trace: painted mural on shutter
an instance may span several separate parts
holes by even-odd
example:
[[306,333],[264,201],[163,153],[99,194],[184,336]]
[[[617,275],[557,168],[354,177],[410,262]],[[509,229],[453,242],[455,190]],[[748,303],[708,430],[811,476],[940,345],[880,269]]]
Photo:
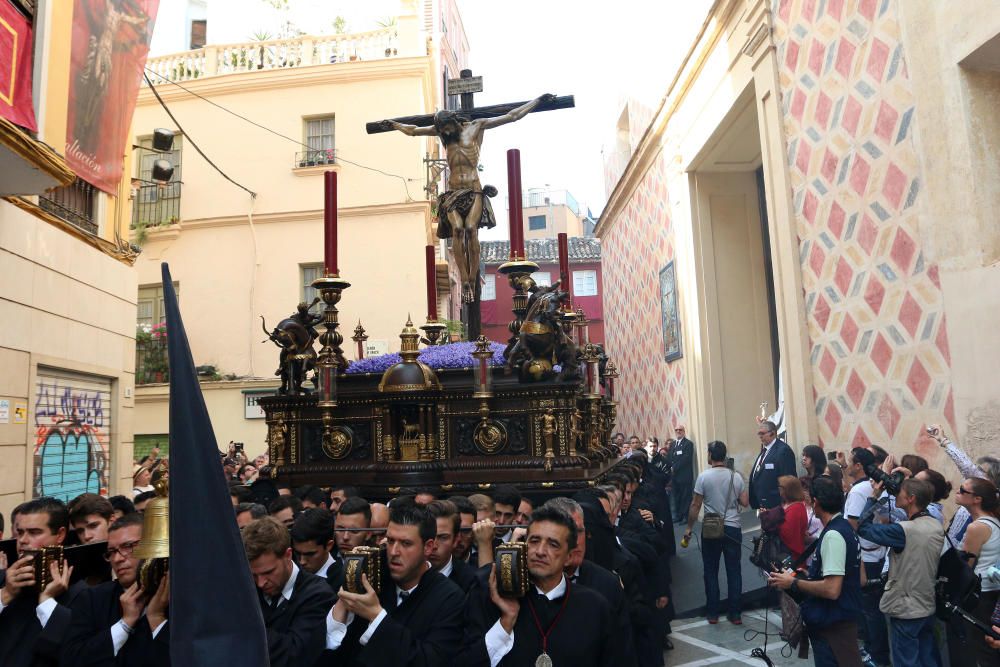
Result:
[[109,486],[110,448],[110,435],[112,431],[111,380],[100,377],[39,368],[35,392],[33,423],[35,430],[35,445],[33,467],[33,497],[50,496],[67,501],[84,492],[107,494]]

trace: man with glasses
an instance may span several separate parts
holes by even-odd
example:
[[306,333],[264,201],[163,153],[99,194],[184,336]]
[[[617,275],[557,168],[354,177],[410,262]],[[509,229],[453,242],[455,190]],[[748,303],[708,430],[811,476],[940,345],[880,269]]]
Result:
[[55,563],[51,568],[52,582],[39,592],[36,582],[34,563],[35,553],[42,548],[62,545],[66,538],[69,526],[67,507],[56,498],[40,498],[20,504],[12,513],[13,531],[17,546],[18,559],[9,565],[3,586],[0,590],[0,665],[15,667],[40,664],[55,664],[70,622],[70,605],[83,586],[82,582],[70,587],[71,568],[65,566],[61,573]]
[[345,554],[352,549],[359,546],[371,545],[372,535],[370,531],[372,519],[372,512],[371,507],[365,499],[358,497],[352,497],[343,502],[335,518],[335,539],[339,554]]
[[157,591],[143,591],[137,580],[139,561],[133,553],[142,539],[143,517],[136,512],[117,520],[109,529],[108,548],[103,557],[110,562],[116,579],[82,591],[72,605],[72,621],[60,664],[66,667],[101,666],[140,666],[170,667],[168,626],[169,588],[168,576],[163,578]]
[[795,456],[790,447],[778,438],[775,424],[769,421],[763,421],[759,424],[757,432],[761,445],[761,450],[751,471],[749,485],[749,498],[751,507],[760,510],[770,509],[782,505],[778,485],[778,478],[785,475],[797,476]]
[[682,425],[678,425],[675,429],[675,440],[670,450],[669,457],[671,466],[673,510],[673,520],[675,524],[683,524],[687,521],[689,509],[692,501],[693,493],[695,459],[694,452],[694,443],[686,437],[686,428]]

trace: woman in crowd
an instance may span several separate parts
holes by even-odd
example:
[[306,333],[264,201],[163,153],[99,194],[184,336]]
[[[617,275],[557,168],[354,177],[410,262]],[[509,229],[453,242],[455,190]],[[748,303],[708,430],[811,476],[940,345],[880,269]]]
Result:
[[[969,560],[969,564],[982,579],[982,591],[974,615],[980,620],[988,624],[1000,597],[1000,582],[988,574],[990,570],[1000,564],[1000,499],[997,488],[992,482],[979,478],[968,478],[959,486],[955,497],[956,503],[968,511],[972,520],[965,533],[965,538],[962,548]],[[985,643],[982,633],[972,632],[970,638],[975,645],[979,665],[997,665],[996,651]]]
[[816,445],[808,445],[803,448],[801,462],[807,473],[805,477],[812,479],[825,473],[827,464],[826,455],[823,449]]
[[804,542],[806,547],[817,539],[822,531],[823,527],[821,520],[815,516],[812,506],[811,484],[812,480],[805,476],[799,478],[802,488],[804,497],[803,502],[806,509],[807,524],[806,525],[806,533]]
[[942,473],[929,468],[916,474],[916,478],[930,483],[934,488],[934,496],[932,501],[928,506],[927,511],[944,525],[945,523],[944,509],[942,501],[948,498],[951,494],[952,488],[952,484],[946,480]]
[[808,519],[804,499],[803,487],[798,478],[791,475],[785,475],[778,478],[779,493],[784,511],[784,520],[779,529],[779,537],[792,556],[793,560],[798,559],[805,549],[805,537],[808,524]]

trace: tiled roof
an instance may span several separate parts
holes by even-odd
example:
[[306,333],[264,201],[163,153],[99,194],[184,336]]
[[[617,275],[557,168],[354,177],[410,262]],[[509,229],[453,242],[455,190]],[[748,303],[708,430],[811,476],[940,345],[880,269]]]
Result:
[[[596,261],[601,259],[601,243],[599,239],[587,237],[572,237],[568,239],[569,261]],[[557,239],[530,239],[525,241],[527,258],[536,262],[558,262],[558,248]],[[505,240],[498,241],[481,241],[481,259],[487,264],[501,264],[507,261],[509,257],[509,241]]]

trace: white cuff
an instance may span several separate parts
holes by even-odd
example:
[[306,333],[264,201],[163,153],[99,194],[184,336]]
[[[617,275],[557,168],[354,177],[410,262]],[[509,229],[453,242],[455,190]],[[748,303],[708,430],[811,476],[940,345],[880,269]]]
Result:
[[354,614],[349,612],[347,616],[346,623],[342,623],[333,618],[332,610],[326,617],[326,649],[331,650],[335,650],[339,649],[346,635],[348,626],[353,620]]
[[490,662],[491,667],[496,667],[506,654],[510,652],[514,645],[514,635],[513,631],[508,634],[504,629],[498,620],[485,635],[485,643]]
[[110,628],[114,655],[117,656],[121,649],[129,638],[130,633],[126,628],[124,621],[121,620]]
[[360,637],[359,641],[360,645],[364,646],[368,643],[382,621],[386,618],[387,613],[383,608],[378,615],[372,620],[364,634]]
[[164,619],[152,632],[152,637],[155,639],[160,631],[161,631],[168,621],[168,619]]
[[45,627],[58,603],[57,603],[55,599],[50,598],[37,605],[36,610],[36,614],[42,628]]

